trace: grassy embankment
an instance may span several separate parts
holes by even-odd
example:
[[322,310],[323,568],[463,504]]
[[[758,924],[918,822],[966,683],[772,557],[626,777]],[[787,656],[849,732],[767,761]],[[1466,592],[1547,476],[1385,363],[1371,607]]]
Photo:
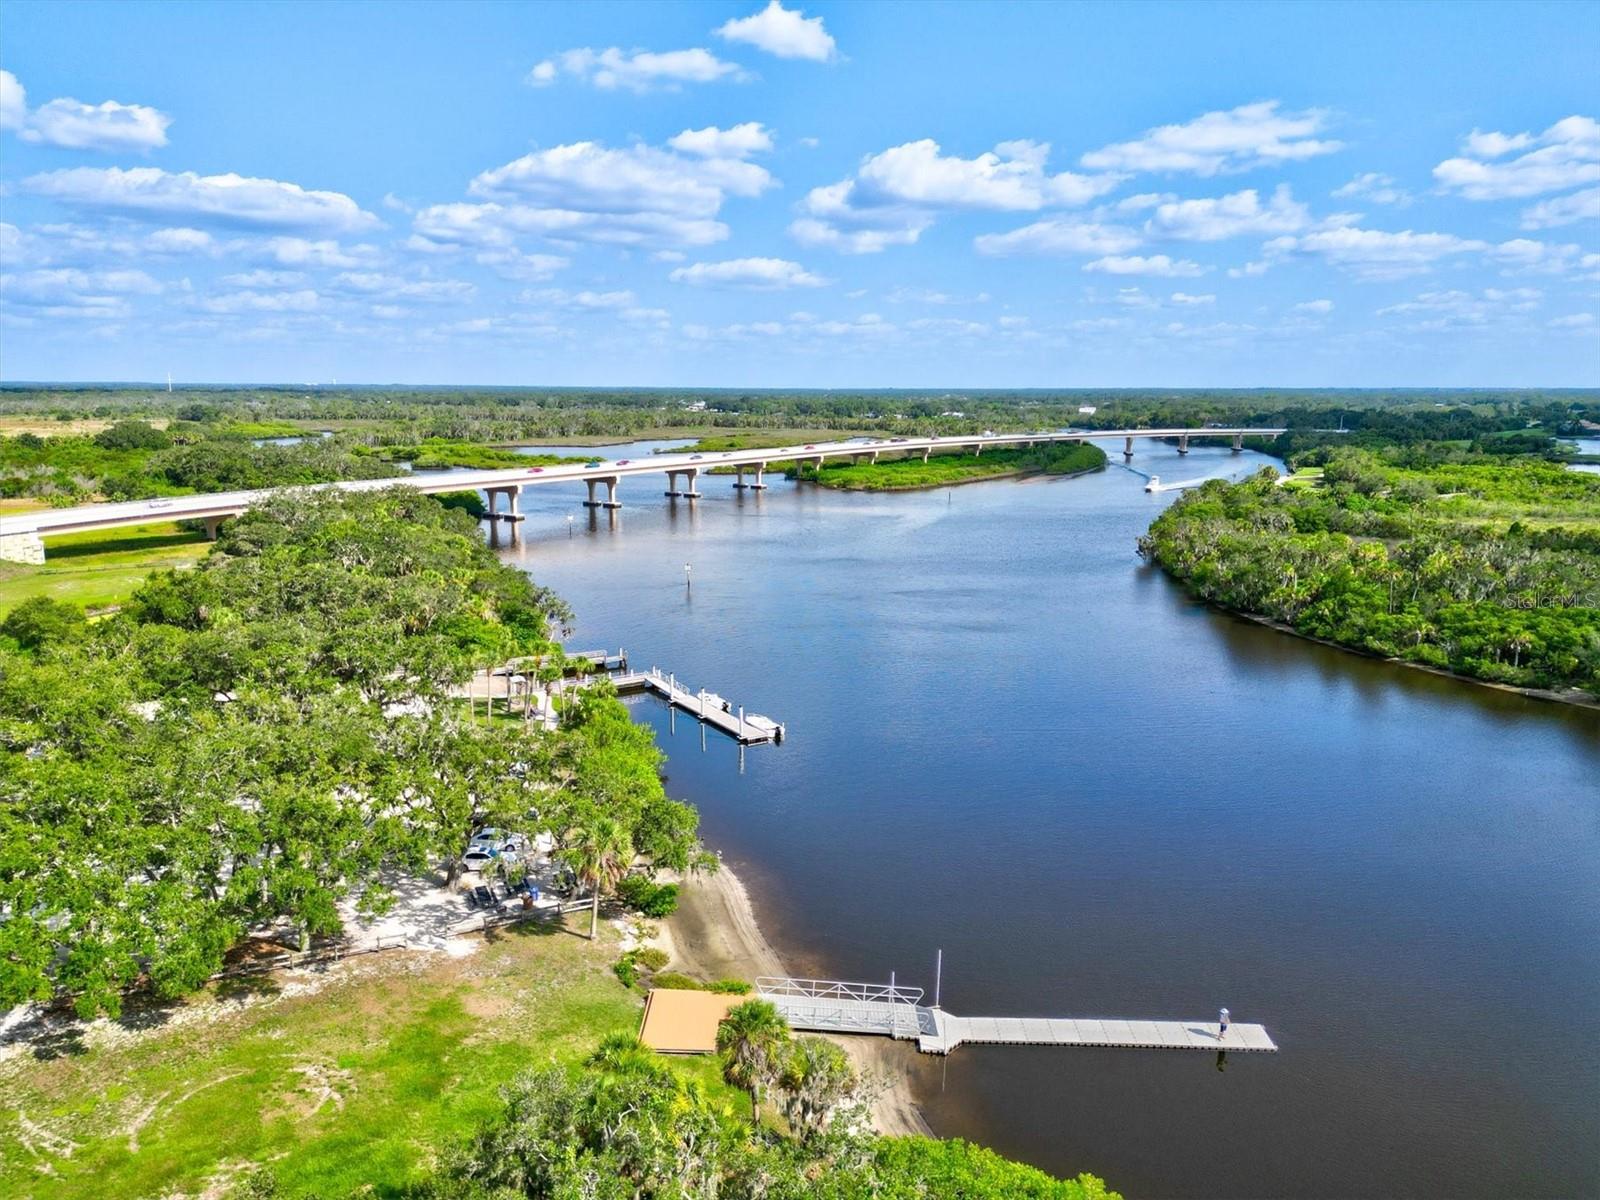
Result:
[[[437,1154],[497,1109],[497,1089],[523,1068],[581,1059],[606,1033],[636,1029],[640,1005],[610,971],[617,949],[608,930],[596,944],[546,927],[496,934],[474,954],[459,958],[399,951],[349,960],[326,971],[221,983],[173,1007],[131,1013],[123,1023],[100,1021],[83,1032],[0,1060],[0,1177],[11,1182],[0,1192],[67,1197],[196,1195],[255,1164],[272,1164],[286,1194],[344,1195],[362,1189],[385,1196],[418,1179]],[[672,1064],[719,1094],[726,1089],[713,1059],[683,1059]]]
[[210,546],[202,533],[180,529],[174,521],[149,525],[63,535],[45,539],[47,561],[41,565],[0,562],[0,617],[22,601],[41,595],[79,605],[91,614],[124,603],[152,571],[191,566],[209,552]]
[[980,455],[961,453],[935,453],[925,463],[920,455],[860,463],[827,462],[820,470],[811,465],[795,465],[785,469],[785,476],[844,490],[883,491],[919,490],[1021,475],[1071,475],[1102,469],[1107,461],[1104,452],[1090,443],[1071,443],[1028,448],[990,450]]

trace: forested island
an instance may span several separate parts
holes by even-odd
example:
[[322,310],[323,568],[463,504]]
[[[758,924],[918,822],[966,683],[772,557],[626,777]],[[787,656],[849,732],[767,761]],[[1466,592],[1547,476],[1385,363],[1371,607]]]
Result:
[[[876,462],[827,461],[820,467],[804,463],[792,464],[783,470],[786,477],[841,490],[885,492],[921,490],[1001,478],[1034,475],[1071,476],[1105,468],[1106,454],[1096,445],[1085,443],[1060,443],[1020,448],[992,448],[986,453],[940,452],[923,459],[921,455],[886,458]],[[894,446],[882,447],[892,453]]]
[[1322,448],[1295,456],[1306,472],[1285,482],[1270,468],[1239,484],[1213,480],[1180,498],[1153,523],[1140,548],[1202,600],[1343,646],[1476,679],[1600,702],[1600,477],[1540,461],[1476,455],[1432,443],[1373,451]]

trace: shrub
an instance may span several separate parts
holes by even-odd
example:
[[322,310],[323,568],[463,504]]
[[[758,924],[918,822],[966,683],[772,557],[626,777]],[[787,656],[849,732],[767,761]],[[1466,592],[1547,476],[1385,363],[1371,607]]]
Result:
[[0,634],[13,638],[22,649],[30,650],[47,643],[74,640],[86,630],[87,624],[83,611],[75,606],[41,596],[28,599],[17,605],[0,624]]
[[620,882],[617,888],[617,896],[626,905],[648,917],[659,918],[671,915],[677,908],[678,885],[674,884],[657,884],[643,876],[628,876]]
[[753,990],[752,985],[746,981],[737,979],[722,979],[706,985],[705,990],[714,993],[744,995],[750,994]]
[[656,947],[645,947],[634,952],[633,957],[640,966],[651,971],[658,971],[666,965],[669,960],[668,953]]
[[638,979],[637,966],[632,955],[630,954],[622,957],[613,967],[613,971],[624,986],[630,989],[634,987]]
[[654,987],[658,988],[676,990],[706,990],[705,986],[700,982],[680,973],[672,972],[662,972],[654,976],[652,983]]

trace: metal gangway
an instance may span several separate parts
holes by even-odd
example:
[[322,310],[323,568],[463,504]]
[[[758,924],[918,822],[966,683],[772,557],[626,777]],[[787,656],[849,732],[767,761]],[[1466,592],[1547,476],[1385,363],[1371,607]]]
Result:
[[764,976],[755,980],[758,997],[772,1003],[794,1028],[822,1032],[880,1034],[907,1041],[938,1033],[932,1017],[933,1010],[922,1005],[923,989],[879,984]]
[[1215,1020],[1156,1020],[1105,1018],[959,1017],[937,1006],[922,1005],[923,989],[880,984],[765,976],[756,980],[757,996],[773,1004],[795,1030],[829,1033],[882,1035],[915,1042],[924,1053],[947,1054],[963,1043],[1079,1046],[1109,1048],[1274,1052],[1279,1048],[1260,1024],[1232,1023],[1224,1034]]

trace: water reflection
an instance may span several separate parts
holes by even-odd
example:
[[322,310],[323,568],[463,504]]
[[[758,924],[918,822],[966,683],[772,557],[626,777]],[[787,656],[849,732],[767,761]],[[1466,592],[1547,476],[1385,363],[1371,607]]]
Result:
[[[939,1133],[971,1136],[1063,1174],[1094,1169],[1126,1193],[1168,1196],[1600,1195],[1593,1108],[1600,1057],[1600,713],[1550,705],[1324,648],[1196,605],[1133,554],[1135,539],[1170,496],[1146,496],[1136,475],[1112,470],[1074,481],[982,484],[934,494],[855,496],[784,483],[741,501],[726,477],[701,477],[702,498],[688,511],[641,485],[623,493],[625,520],[567,530],[583,487],[526,489],[521,543],[503,554],[567,597],[578,614],[577,641],[616,646],[787,724],[784,746],[739,749],[643,699],[634,704],[668,751],[668,790],[700,807],[706,836],[747,879],[764,928],[798,973],[931,983],[934,947],[945,947],[944,1005],[961,1013],[1194,1018],[1226,995],[1239,1020],[1264,1022],[1284,1051],[1235,1063],[1223,1086],[1208,1056],[970,1046],[940,1064],[909,1051],[901,1059]],[[1133,465],[1168,478],[1253,468],[1261,457],[1149,447]]]

